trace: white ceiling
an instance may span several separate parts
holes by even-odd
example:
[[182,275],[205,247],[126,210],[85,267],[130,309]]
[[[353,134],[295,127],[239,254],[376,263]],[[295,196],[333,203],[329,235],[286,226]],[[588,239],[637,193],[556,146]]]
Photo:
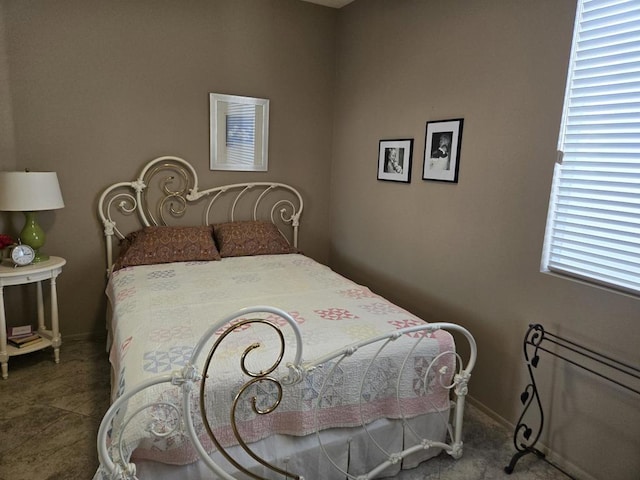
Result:
[[340,8],[350,3],[355,0],[302,0],[305,1],[321,5],[334,8]]

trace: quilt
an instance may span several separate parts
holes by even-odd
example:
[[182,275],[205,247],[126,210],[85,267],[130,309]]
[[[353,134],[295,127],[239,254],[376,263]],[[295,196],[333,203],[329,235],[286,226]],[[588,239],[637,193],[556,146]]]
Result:
[[[284,309],[294,318],[303,335],[303,360],[309,361],[350,344],[406,327],[424,324],[422,320],[364,287],[349,280],[304,255],[286,254],[228,258],[219,261],[173,263],[125,268],[112,274],[106,290],[112,309],[110,361],[114,372],[112,398],[152,376],[181,369],[188,360],[200,336],[218,320],[243,308],[256,305],[268,305]],[[448,417],[449,397],[448,385],[454,373],[454,343],[451,334],[441,330],[431,333],[423,331],[394,340],[381,352],[373,345],[343,359],[336,358],[314,368],[297,385],[285,386],[280,406],[270,415],[257,415],[251,403],[268,408],[277,394],[269,382],[254,384],[248,393],[237,400],[236,421],[244,441],[251,442],[265,438],[275,433],[300,436],[335,427],[356,426],[383,418],[410,418],[427,413],[440,412],[445,422]],[[258,369],[278,354],[279,342],[273,338],[273,329],[260,324],[249,324],[226,336],[227,346],[214,357],[207,379],[206,407],[217,437],[225,447],[238,443],[228,417],[238,388],[245,383],[238,360],[249,343],[261,345],[247,357],[247,366]],[[126,430],[127,451],[135,457],[173,464],[184,464],[196,461],[198,456],[181,429],[161,438],[148,433],[147,427],[133,423]],[[178,401],[180,389],[160,386],[141,392],[127,408],[131,413],[144,403]],[[294,333],[280,318],[265,314],[260,317],[281,325],[286,346],[294,340]],[[285,348],[284,359],[273,375],[282,379],[288,372],[286,364],[294,354]],[[208,451],[215,448],[196,419],[196,429]],[[219,327],[216,337],[224,333],[228,325]],[[402,393],[399,398],[395,389],[399,384]]]

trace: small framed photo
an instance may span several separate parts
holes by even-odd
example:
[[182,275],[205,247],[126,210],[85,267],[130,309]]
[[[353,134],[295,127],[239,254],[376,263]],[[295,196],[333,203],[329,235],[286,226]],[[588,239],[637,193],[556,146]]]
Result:
[[423,175],[423,180],[430,180],[457,183],[459,168],[461,143],[463,127],[463,119],[452,119],[437,121],[427,122],[426,129]]
[[398,140],[380,140],[379,145],[378,172],[378,180],[392,181],[409,183],[411,178],[411,167],[413,144],[413,139],[400,139]]

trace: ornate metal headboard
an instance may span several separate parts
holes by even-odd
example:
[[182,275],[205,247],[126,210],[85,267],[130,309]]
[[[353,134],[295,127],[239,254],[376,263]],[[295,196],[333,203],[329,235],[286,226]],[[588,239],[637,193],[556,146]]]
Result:
[[299,222],[303,207],[303,199],[296,189],[286,184],[271,182],[252,182],[226,185],[200,190],[196,171],[190,163],[180,157],[164,156],[153,159],[144,166],[135,180],[115,183],[104,190],[98,201],[98,214],[104,228],[108,274],[113,264],[113,237],[123,239],[127,233],[145,226],[172,225],[182,224],[191,225],[200,224],[204,225],[237,220],[269,220],[275,223],[292,245],[297,247]]

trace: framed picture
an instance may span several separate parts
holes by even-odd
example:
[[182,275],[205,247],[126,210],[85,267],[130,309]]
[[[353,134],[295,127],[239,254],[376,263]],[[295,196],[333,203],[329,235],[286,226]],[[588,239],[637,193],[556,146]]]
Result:
[[426,129],[424,162],[423,173],[423,180],[429,180],[458,183],[461,143],[463,127],[463,119],[452,119],[437,121],[427,122]]
[[399,140],[380,140],[379,145],[378,172],[378,180],[392,181],[409,183],[411,176],[411,167],[413,144],[413,139],[401,139]]
[[256,98],[210,93],[210,170],[252,171],[268,171],[268,135],[269,113],[269,100]]

